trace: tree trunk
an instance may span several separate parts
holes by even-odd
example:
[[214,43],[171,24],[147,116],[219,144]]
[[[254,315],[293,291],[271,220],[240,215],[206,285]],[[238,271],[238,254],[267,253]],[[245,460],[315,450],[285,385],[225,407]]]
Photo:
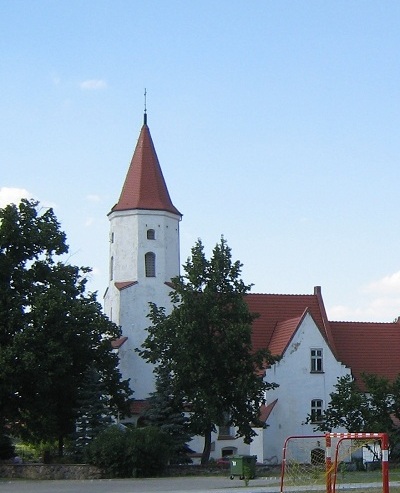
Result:
[[204,446],[201,459],[201,464],[204,465],[208,463],[210,457],[211,447],[211,437],[212,427],[210,424],[204,431]]

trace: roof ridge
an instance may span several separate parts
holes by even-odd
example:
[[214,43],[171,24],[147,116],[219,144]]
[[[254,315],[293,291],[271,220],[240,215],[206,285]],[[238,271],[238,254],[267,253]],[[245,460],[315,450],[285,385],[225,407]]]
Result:
[[246,295],[253,295],[272,296],[278,296],[305,297],[313,297],[316,295],[313,293],[306,294],[286,293],[267,293],[255,292],[251,292]]
[[372,322],[366,321],[358,321],[354,320],[352,321],[334,320],[330,320],[329,323],[333,323],[350,324],[354,324],[383,325],[395,325],[400,327],[400,326],[399,322],[382,322],[370,321]]

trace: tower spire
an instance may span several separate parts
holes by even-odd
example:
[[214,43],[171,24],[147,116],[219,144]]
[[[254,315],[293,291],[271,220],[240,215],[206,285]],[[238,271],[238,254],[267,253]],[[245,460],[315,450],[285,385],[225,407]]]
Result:
[[147,210],[166,211],[181,216],[181,213],[176,209],[171,200],[158,159],[154,145],[151,137],[150,130],[146,123],[147,109],[145,106],[145,117],[144,124],[141,129],[138,141],[132,158],[118,202],[112,209],[112,211],[134,210]]
[[147,125],[147,90],[145,87],[144,94],[144,125]]

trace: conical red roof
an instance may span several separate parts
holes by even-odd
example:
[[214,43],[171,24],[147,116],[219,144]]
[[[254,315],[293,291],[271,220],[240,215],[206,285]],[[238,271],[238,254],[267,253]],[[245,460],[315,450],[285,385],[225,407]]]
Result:
[[149,128],[145,122],[141,129],[139,137],[125,180],[120,197],[117,204],[112,208],[112,212],[119,211],[136,209],[155,210],[167,211],[182,216],[172,203],[162,172],[151,136]]

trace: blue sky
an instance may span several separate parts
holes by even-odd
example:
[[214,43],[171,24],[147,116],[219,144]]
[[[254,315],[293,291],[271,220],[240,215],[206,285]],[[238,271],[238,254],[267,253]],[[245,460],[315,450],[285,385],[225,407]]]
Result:
[[108,212],[117,201],[143,120],[143,92],[147,88],[148,122],[173,203],[184,214],[181,226],[181,262],[187,258],[197,238],[202,238],[208,254],[223,233],[232,249],[233,258],[243,261],[243,279],[254,284],[253,292],[308,294],[320,284],[330,320],[391,321],[400,314],[400,239],[398,194],[400,151],[400,7],[399,1],[306,0],[113,1],[0,0],[0,111],[0,207],[24,194],[53,207],[70,244],[70,263],[92,266],[90,289],[98,291],[100,302],[107,284],[108,258]]

